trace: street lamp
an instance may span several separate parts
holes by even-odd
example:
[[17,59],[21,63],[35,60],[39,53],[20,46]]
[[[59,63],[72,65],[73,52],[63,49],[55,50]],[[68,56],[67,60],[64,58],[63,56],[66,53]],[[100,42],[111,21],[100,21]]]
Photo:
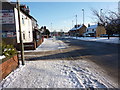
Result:
[[84,9],[82,9],[83,13],[83,25],[84,23]]
[[20,44],[21,56],[22,65],[25,65],[24,58],[24,46],[23,41],[22,37],[23,39],[22,34],[21,26],[20,13],[20,7],[19,0],[17,0],[17,4],[18,14],[19,25],[19,29],[20,33],[19,31],[20,39]]
[[77,39],[77,15],[75,15],[76,19],[76,32],[75,30],[76,37]]
[[52,31],[52,22],[51,24],[51,33]]
[[104,9],[100,9],[100,18],[102,15],[102,10]]
[[[104,9],[100,9],[100,19],[102,19],[102,10]],[[100,36],[101,34],[101,23],[100,25]]]
[[72,21],[72,29],[73,27],[73,19]]
[[51,36],[53,36],[52,33],[52,22],[51,25]]

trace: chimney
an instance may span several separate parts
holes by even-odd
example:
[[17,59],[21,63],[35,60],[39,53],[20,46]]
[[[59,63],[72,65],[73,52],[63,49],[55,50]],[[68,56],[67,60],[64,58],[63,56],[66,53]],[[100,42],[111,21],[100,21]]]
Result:
[[88,27],[90,27],[90,24],[88,24]]
[[80,24],[77,26],[80,27]]
[[77,25],[73,26],[76,28],[77,28]]

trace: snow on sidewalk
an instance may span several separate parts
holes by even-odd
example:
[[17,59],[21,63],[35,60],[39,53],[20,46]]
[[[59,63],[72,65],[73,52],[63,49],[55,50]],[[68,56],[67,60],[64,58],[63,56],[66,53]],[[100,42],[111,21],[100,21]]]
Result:
[[67,44],[64,43],[60,40],[53,40],[53,38],[47,38],[49,39],[44,39],[44,41],[40,46],[35,49],[37,50],[28,50],[24,52],[37,52],[50,51],[61,49],[63,49],[67,47],[68,47]]
[[[106,75],[102,69],[95,64],[94,63],[83,60],[39,60],[35,61],[26,61],[25,64],[26,65],[19,68],[14,71],[4,79],[2,81],[0,84],[0,89],[3,88],[90,88],[88,87],[95,88],[110,88],[117,87],[116,83],[115,83]],[[39,52],[44,51],[56,50],[62,48],[66,48],[67,46],[66,44],[59,40],[52,41],[54,40],[51,39],[45,39],[45,41],[35,50],[33,50],[33,52],[35,51]]]
[[110,37],[110,39],[107,38],[109,37],[96,37],[98,38],[92,37],[76,37],[78,38],[74,37],[70,37],[70,38],[82,40],[89,41],[94,41],[98,42],[111,43],[120,44],[120,41],[118,37]]
[[[50,60],[48,61],[32,61],[27,63],[22,69],[17,72],[11,74],[11,77],[7,77],[7,79],[3,80],[1,83],[2,88],[91,88],[113,88],[113,87],[115,84],[104,74],[102,70],[100,72],[100,68],[93,63],[89,63],[86,61],[77,60],[75,61],[70,60],[68,61],[64,60],[60,60],[52,61],[54,60]],[[97,71],[98,69],[99,71],[99,72]]]

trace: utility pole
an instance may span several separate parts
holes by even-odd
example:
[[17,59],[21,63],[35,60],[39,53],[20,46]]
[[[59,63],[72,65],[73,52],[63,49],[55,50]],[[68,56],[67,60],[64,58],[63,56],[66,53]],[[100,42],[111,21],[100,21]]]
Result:
[[83,26],[84,24],[84,9],[82,9],[83,13]]
[[21,56],[22,65],[25,65],[24,58],[24,48],[22,36],[21,24],[20,17],[20,7],[19,0],[17,0],[17,4],[18,14],[19,26],[19,30],[20,40],[20,44]]

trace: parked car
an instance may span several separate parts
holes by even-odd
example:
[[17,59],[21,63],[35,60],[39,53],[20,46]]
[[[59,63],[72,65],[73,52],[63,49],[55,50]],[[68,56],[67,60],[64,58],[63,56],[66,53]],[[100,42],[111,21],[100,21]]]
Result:
[[99,36],[104,37],[108,37],[108,35],[106,34],[102,34]]
[[85,37],[90,37],[92,35],[88,34],[84,34]]
[[119,34],[114,34],[111,36],[118,37],[119,37]]

